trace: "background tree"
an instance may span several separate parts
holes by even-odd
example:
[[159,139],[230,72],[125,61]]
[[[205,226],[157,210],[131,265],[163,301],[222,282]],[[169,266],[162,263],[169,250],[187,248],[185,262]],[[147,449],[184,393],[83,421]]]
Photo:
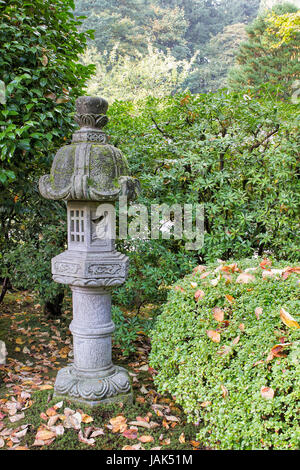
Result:
[[[248,24],[256,17],[259,5],[259,0],[248,1],[241,0],[122,0],[122,2],[115,0],[76,0],[76,14],[83,14],[87,16],[82,25],[82,30],[89,28],[95,28],[95,42],[89,44],[97,47],[99,54],[106,52],[111,53],[118,43],[118,55],[130,57],[137,59],[148,54],[147,43],[151,43],[155,49],[171,54],[178,60],[190,60],[197,54],[193,68],[194,72],[185,84],[194,92],[204,91],[213,87],[207,86],[207,77],[211,74],[216,84],[223,81],[224,69],[227,70],[226,62],[221,64],[220,69],[214,63],[222,59],[222,50],[212,47],[213,39],[217,34],[229,34],[224,30],[227,26],[239,23]],[[212,61],[207,61],[208,53]],[[220,40],[219,47],[223,46]]]
[[23,242],[30,240],[35,242],[35,249],[39,248],[39,238],[43,225],[55,225],[61,216],[64,206],[42,200],[38,192],[37,184],[40,175],[48,172],[56,149],[68,140],[74,127],[71,114],[74,109],[75,98],[81,94],[86,80],[91,74],[94,66],[84,66],[78,62],[79,55],[83,53],[90,33],[78,31],[79,21],[74,18],[71,10],[74,6],[73,0],[40,0],[24,2],[20,0],[0,0],[0,61],[1,79],[4,83],[6,92],[6,102],[0,105],[0,157],[1,161],[0,176],[0,248],[1,268],[0,275],[6,279],[11,275],[9,262],[4,266],[3,259],[7,253],[11,253]]
[[280,84],[285,84],[285,96],[290,96],[293,82],[298,78],[300,73],[299,52],[299,44],[300,32],[295,30],[289,41],[284,41],[278,44],[277,33],[279,34],[279,26],[276,26],[282,14],[286,19],[286,15],[297,13],[297,8],[290,4],[283,4],[274,7],[272,11],[273,25],[271,30],[269,22],[269,13],[267,12],[261,15],[247,28],[248,41],[242,44],[237,55],[236,66],[230,71],[229,78],[229,84],[232,89],[239,90],[243,88],[254,89],[258,88],[266,82],[270,82],[275,85]]
[[145,55],[136,53],[136,57],[122,56],[118,54],[119,44],[109,53],[105,51],[103,54],[99,54],[95,48],[89,48],[82,57],[83,63],[88,64],[92,63],[96,65],[96,72],[94,78],[88,81],[87,92],[92,95],[100,95],[109,97],[110,102],[116,100],[124,100],[137,101],[152,96],[156,98],[161,98],[173,93],[180,88],[189,75],[190,71],[193,67],[196,57],[189,60],[177,60],[171,55],[169,50],[165,53],[156,49],[150,44],[148,44],[148,53]]

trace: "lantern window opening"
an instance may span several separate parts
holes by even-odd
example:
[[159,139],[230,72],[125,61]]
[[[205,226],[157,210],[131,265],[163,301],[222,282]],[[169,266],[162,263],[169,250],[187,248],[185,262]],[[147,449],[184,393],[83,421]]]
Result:
[[84,242],[84,211],[82,210],[71,210],[70,213],[70,240],[73,242],[80,242],[78,243]]

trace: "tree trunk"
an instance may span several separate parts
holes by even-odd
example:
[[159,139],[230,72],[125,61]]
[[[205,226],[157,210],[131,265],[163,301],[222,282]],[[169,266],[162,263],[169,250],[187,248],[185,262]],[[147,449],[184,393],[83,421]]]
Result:
[[1,304],[4,298],[9,286],[9,277],[5,277],[3,282],[2,289],[0,296],[0,304]]

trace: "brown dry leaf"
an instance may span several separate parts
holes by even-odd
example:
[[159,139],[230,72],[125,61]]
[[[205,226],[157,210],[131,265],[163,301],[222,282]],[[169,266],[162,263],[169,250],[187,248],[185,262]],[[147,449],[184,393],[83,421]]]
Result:
[[257,320],[259,320],[261,313],[262,315],[263,309],[261,307],[257,307],[255,310],[255,314],[257,318]]
[[44,384],[46,385],[41,385],[39,388],[39,390],[52,390],[53,388],[53,386],[52,385]]
[[228,391],[226,387],[222,384],[221,383],[222,395],[224,399],[228,394]]
[[151,429],[159,425],[157,424],[159,423],[151,422],[150,423],[143,421],[133,421],[129,422],[129,425],[137,426],[139,427],[143,427],[147,429]]
[[239,328],[241,332],[244,332],[245,330],[245,324],[244,323],[240,323]]
[[125,431],[127,428],[127,423],[126,425],[127,419],[122,415],[118,415],[117,417],[110,419],[110,422],[112,426],[112,432],[114,433],[121,432],[121,433]]
[[14,415],[9,417],[10,422],[12,422],[13,423],[18,421],[24,418],[25,418],[25,416],[24,412],[22,412],[18,414],[14,414]]
[[300,327],[299,323],[283,308],[281,308],[280,311],[280,317],[284,324],[289,327],[299,329]]
[[237,277],[236,282],[239,283],[247,284],[255,281],[255,279],[254,275],[247,273],[243,272],[245,273],[242,273]]
[[180,422],[180,419],[178,417],[171,415],[165,415],[165,417],[167,421],[176,422]]
[[19,338],[16,338],[15,342],[17,342],[15,343],[21,345],[25,343],[25,342],[21,337],[17,337]]
[[238,343],[240,339],[240,336],[237,336],[232,342],[233,345],[239,344]]
[[127,445],[123,447],[122,446],[122,450],[141,450],[143,449],[141,445],[141,443],[137,443],[139,444],[131,445],[133,446]]
[[233,298],[234,297],[228,294],[226,294],[225,297],[229,303],[232,303],[236,300]]
[[213,287],[217,286],[217,285],[219,282],[221,278],[220,274],[218,277],[211,280],[210,283]]
[[296,266],[298,267],[288,267],[284,269],[282,273],[282,277],[284,280],[288,278],[290,274],[294,272],[295,273],[300,274],[300,266]]
[[[56,98],[56,95],[55,94],[51,92],[52,93],[49,93],[45,95],[44,94],[45,98],[50,99],[52,99],[54,102]],[[41,305],[37,304],[36,303],[35,308],[40,308],[40,306]]]
[[57,413],[57,412],[55,408],[53,407],[50,408],[46,410],[46,414],[48,417],[52,417],[58,414]]
[[91,446],[94,446],[95,442],[95,439],[91,438],[89,439],[84,437],[81,430],[80,430],[78,434],[78,440],[83,443]]
[[259,265],[262,269],[266,269],[266,267],[270,267],[272,265],[272,261],[268,259],[264,259]]
[[207,336],[214,342],[219,343],[221,338],[220,333],[216,332],[218,331],[211,330],[207,330]]
[[170,438],[167,438],[161,441],[162,446],[163,445],[170,445],[171,441]]
[[200,277],[201,280],[206,278],[207,277],[212,273],[209,272],[205,272],[201,274]]
[[192,440],[191,439],[190,443],[193,447],[197,448],[200,447],[200,442]]
[[213,311],[213,316],[216,321],[221,322],[224,320],[224,311],[218,307],[214,307],[212,311]]
[[129,439],[137,439],[138,431],[137,433],[137,428],[131,428],[126,430],[122,433],[122,437],[123,436]]
[[233,273],[239,271],[238,266],[237,268],[237,263],[233,263],[233,264],[228,265],[224,265],[219,269],[222,271],[229,272]]
[[274,390],[272,388],[266,387],[262,387],[260,391],[261,392],[261,396],[266,399],[273,399],[274,395]]
[[94,428],[94,431],[92,432],[90,437],[94,438],[100,436],[100,435],[104,435],[104,430],[101,428]]
[[5,443],[4,439],[1,437],[0,438],[0,448],[4,447]]
[[223,345],[217,352],[217,354],[221,356],[225,356],[231,353],[232,351],[232,347],[230,346]]
[[180,436],[179,437],[179,441],[181,444],[185,443],[185,436],[183,432],[182,432]]
[[43,66],[46,66],[48,63],[48,57],[45,55],[43,55],[41,61]]
[[284,357],[285,357],[284,350],[285,346],[289,346],[293,343],[280,343],[282,344],[277,344],[272,347],[267,357],[266,361],[268,362],[274,358],[275,357],[279,358]]
[[199,265],[193,269],[193,272],[197,272],[204,273],[202,272],[206,270],[206,266],[202,265]]
[[201,403],[200,406],[204,408],[211,405],[213,403],[210,401],[205,401]]
[[197,290],[194,296],[195,300],[198,301],[198,300],[203,298],[205,294],[203,290]]
[[69,98],[67,97],[60,97],[62,98],[57,98],[56,101],[57,104],[60,104],[65,103],[69,101]]
[[36,436],[36,440],[41,441],[47,441],[56,437],[56,433],[46,428],[42,427],[40,427],[37,432]]
[[143,443],[153,442],[154,440],[154,438],[152,436],[148,435],[143,435],[139,438],[138,439],[139,441]]
[[87,424],[93,422],[93,417],[90,416],[84,413],[81,413],[82,421],[83,423]]

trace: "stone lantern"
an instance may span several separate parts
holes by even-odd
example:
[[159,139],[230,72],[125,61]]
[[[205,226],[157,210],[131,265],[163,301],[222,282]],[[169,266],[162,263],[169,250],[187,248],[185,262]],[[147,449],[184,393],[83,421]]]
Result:
[[127,162],[121,151],[108,144],[108,138],[102,129],[108,121],[106,114],[109,105],[105,99],[94,97],[79,97],[76,102],[76,112],[75,119],[81,128],[73,134],[71,145],[64,146],[58,150],[53,162],[50,175],[43,176],[38,183],[41,195],[48,199],[67,201],[68,234],[68,249],[52,259],[52,272],[54,281],[70,285],[73,299],[73,319],[70,326],[74,344],[74,362],[58,372],[54,388],[55,395],[67,397],[76,401],[92,405],[97,405],[102,402],[130,399],[132,395],[129,377],[126,370],[112,363],[111,336],[115,328],[111,318],[111,289],[125,282],[128,269],[128,258],[115,250],[115,201],[122,195],[132,199],[140,188],[137,180],[128,176]]

